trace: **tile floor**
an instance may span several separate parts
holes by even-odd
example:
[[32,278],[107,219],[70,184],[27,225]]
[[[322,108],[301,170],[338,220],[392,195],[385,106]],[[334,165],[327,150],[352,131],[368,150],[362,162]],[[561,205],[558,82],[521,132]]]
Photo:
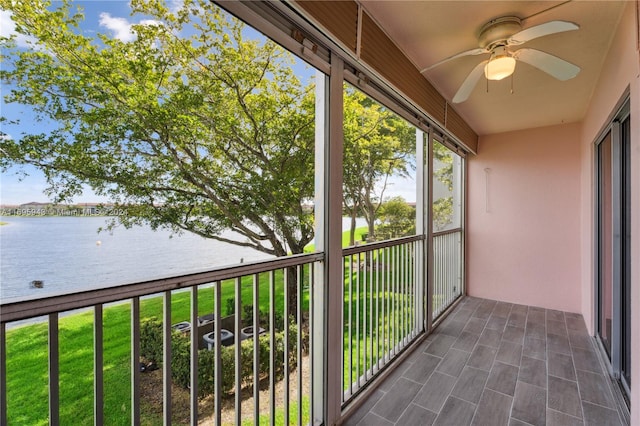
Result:
[[593,339],[588,335],[582,315],[466,297],[444,321],[373,393],[347,421],[344,425],[451,425],[455,426],[474,425],[501,426],[550,425],[622,425],[609,382],[599,361]]

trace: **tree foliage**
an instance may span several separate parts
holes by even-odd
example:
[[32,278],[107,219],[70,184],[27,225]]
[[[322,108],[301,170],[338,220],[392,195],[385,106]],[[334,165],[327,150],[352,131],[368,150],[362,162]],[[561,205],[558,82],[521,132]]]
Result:
[[415,159],[415,129],[395,114],[351,86],[345,85],[344,110],[344,176],[343,180],[344,208],[352,218],[351,235],[351,246],[354,242],[354,232],[355,216],[362,215],[367,220],[369,237],[375,237],[375,223],[387,186],[388,179],[392,176],[408,176]]
[[[18,48],[13,38],[0,40],[3,56],[2,82],[13,89],[5,97],[6,102],[31,106],[40,120],[56,123],[57,128],[46,132],[28,131],[12,139],[4,135],[0,140],[2,169],[18,164],[31,164],[43,171],[50,186],[49,193],[58,201],[70,201],[86,186],[116,202],[127,214],[116,219],[125,226],[146,223],[154,228],[165,227],[252,248],[277,256],[300,252],[313,237],[313,217],[303,206],[314,196],[314,102],[312,85],[303,86],[292,71],[292,56],[273,42],[247,39],[245,26],[205,0],[185,0],[177,11],[170,10],[160,1],[131,0],[132,12],[146,19],[145,24],[133,25],[134,39],[126,42],[101,34],[90,36],[79,28],[84,15],[67,1],[53,3],[2,0],[2,8],[11,12],[18,32],[38,41],[31,49]],[[234,230],[243,237],[230,241],[221,231]]]
[[[453,160],[453,153],[443,145],[437,142],[433,142],[433,154],[434,162],[433,175],[436,180],[441,183],[447,193],[452,195],[454,187]],[[453,204],[453,195],[439,197],[433,200],[432,206],[433,218],[433,222],[435,230],[442,230],[453,222],[454,207]]]
[[414,235],[416,231],[416,209],[408,204],[403,197],[399,196],[387,200],[381,204],[378,214],[379,225],[377,227],[377,235],[385,239]]

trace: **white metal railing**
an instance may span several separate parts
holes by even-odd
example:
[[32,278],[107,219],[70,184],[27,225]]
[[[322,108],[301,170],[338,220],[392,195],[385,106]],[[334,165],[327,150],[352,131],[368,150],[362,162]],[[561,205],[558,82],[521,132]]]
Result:
[[433,237],[433,289],[432,316],[434,320],[442,314],[456,299],[462,295],[462,274],[463,270],[462,265],[462,229],[455,229],[453,230],[435,233]]
[[343,405],[356,394],[382,369],[391,362],[413,341],[423,329],[422,315],[425,305],[421,274],[423,262],[423,236],[414,236],[353,247],[343,250],[344,267],[343,272],[344,293],[343,328]]
[[[141,383],[141,331],[148,337],[150,321],[140,312],[147,310],[146,305],[159,297],[162,301],[162,317],[158,331],[162,353],[163,399],[161,416],[165,424],[172,423],[172,383],[177,381],[172,375],[172,363],[176,363],[181,352],[173,350],[180,341],[188,346],[188,381],[190,424],[198,424],[199,388],[213,388],[213,412],[211,420],[217,425],[223,424],[223,410],[231,411],[230,416],[237,425],[244,421],[276,423],[276,417],[284,419],[284,423],[308,424],[313,418],[313,363],[305,360],[313,343],[309,337],[313,335],[313,315],[309,315],[313,302],[314,270],[323,260],[323,254],[311,254],[245,264],[206,272],[40,299],[2,303],[0,309],[0,424],[13,424],[20,408],[11,400],[19,390],[10,388],[11,380],[19,373],[7,367],[7,348],[16,343],[12,341],[12,323],[47,315],[48,341],[42,352],[48,363],[48,413],[41,413],[40,419],[53,424],[64,424],[74,420],[60,417],[61,341],[60,326],[67,311],[93,309],[93,354],[87,362],[93,362],[93,394],[86,395],[94,412],[76,413],[86,419],[93,415],[94,424],[113,423],[105,404],[114,397],[105,383],[105,338],[110,326],[104,315],[128,301],[130,316],[130,395],[122,397],[120,401],[130,414],[130,424],[140,424],[148,414],[141,411],[140,389]],[[208,359],[213,357],[213,382],[204,382],[198,370],[210,367],[199,362],[199,358]],[[186,310],[186,317],[177,319],[190,324],[182,324],[182,332],[176,332],[176,312]],[[226,300],[228,309],[233,305],[234,315],[224,319],[222,309]],[[224,327],[231,327],[234,336],[232,340],[223,340]],[[260,388],[268,388],[268,396],[261,399]],[[253,404],[250,416],[241,407]],[[248,313],[249,318],[241,319],[243,311]],[[276,393],[276,386],[282,386],[282,392]],[[303,374],[303,363],[310,366]],[[229,371],[233,371],[233,379],[229,380]],[[254,400],[246,402],[247,394]]]

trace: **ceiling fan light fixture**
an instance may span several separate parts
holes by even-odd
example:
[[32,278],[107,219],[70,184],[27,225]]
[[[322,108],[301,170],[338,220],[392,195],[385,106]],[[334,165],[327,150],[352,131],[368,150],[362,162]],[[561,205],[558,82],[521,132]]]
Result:
[[451,100],[455,104],[466,101],[472,93],[474,88],[484,73],[487,80],[501,80],[513,75],[517,61],[524,62],[561,81],[573,78],[580,72],[580,67],[558,57],[542,51],[530,48],[519,48],[513,52],[510,51],[513,46],[519,46],[532,40],[550,35],[580,29],[577,24],[565,21],[550,21],[521,30],[521,19],[513,16],[505,16],[491,21],[482,28],[478,40],[479,48],[467,50],[448,57],[426,68],[420,72],[425,72],[437,66],[461,57],[485,54],[491,54],[490,58],[478,63],[467,76]]
[[516,59],[512,57],[505,55],[501,55],[492,58],[485,66],[484,71],[486,78],[490,80],[501,80],[513,74],[516,64]]

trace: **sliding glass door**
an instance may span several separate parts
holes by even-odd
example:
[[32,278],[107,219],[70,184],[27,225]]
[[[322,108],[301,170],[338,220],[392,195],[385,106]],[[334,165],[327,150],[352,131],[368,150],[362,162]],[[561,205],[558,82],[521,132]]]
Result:
[[619,379],[622,388],[629,396],[631,383],[631,359],[630,266],[630,220],[631,216],[630,127],[629,100],[627,100],[617,114],[598,142],[596,151],[597,169],[597,249],[596,304],[597,334],[610,363],[610,371],[614,377]]

